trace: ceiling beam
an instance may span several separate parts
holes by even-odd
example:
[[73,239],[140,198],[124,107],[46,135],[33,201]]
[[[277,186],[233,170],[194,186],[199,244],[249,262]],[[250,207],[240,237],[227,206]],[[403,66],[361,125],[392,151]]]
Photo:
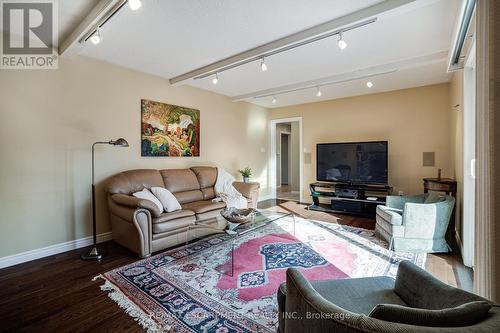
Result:
[[447,57],[447,51],[443,51],[437,53],[421,56],[390,63],[366,68],[354,71],[326,77],[315,80],[308,81],[277,87],[270,89],[262,90],[242,95],[231,97],[233,102],[246,101],[257,98],[261,98],[288,93],[318,87],[342,83],[391,73],[401,70],[413,68],[431,64],[442,61],[446,61]]
[[178,85],[188,80],[235,64],[244,62],[248,59],[258,57],[270,52],[310,39],[334,30],[338,30],[346,26],[354,24],[360,21],[372,18],[383,13],[414,2],[416,0],[387,0],[382,2],[321,24],[270,42],[245,51],[232,56],[196,69],[169,79],[170,84],[174,85]]
[[89,30],[94,29],[99,22],[112,8],[124,2],[124,0],[100,0],[96,5],[83,20],[59,46],[59,55],[63,56],[68,56],[73,55],[77,53],[82,49],[84,45],[80,43],[81,38],[85,36],[89,31]]

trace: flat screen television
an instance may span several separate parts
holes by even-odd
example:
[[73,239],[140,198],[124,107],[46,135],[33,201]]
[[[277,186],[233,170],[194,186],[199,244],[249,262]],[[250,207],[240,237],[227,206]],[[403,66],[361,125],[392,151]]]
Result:
[[384,185],[388,184],[388,141],[377,141],[375,142],[330,143],[326,144],[317,144],[317,181],[323,181],[342,182],[356,184],[369,184]]

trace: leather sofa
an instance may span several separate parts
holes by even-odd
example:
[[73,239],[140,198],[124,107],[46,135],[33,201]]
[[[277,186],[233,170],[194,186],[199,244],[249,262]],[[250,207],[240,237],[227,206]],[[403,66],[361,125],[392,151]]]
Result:
[[[217,216],[225,206],[224,202],[211,202],[215,197],[214,187],[217,179],[217,167],[193,167],[188,169],[166,169],[162,170],[144,169],[125,171],[111,177],[107,183],[108,205],[113,236],[113,240],[125,247],[137,253],[141,257],[148,257],[154,252],[186,242],[188,235],[188,226],[198,220],[208,219]],[[162,212],[152,201],[136,198],[131,194],[152,187],[163,187],[171,191],[181,205],[183,209],[170,213]],[[233,184],[240,193],[247,198],[250,207],[255,208],[258,200],[259,183],[252,183],[234,182]],[[195,236],[199,237],[204,235],[197,232]],[[211,233],[207,229],[207,234]]]

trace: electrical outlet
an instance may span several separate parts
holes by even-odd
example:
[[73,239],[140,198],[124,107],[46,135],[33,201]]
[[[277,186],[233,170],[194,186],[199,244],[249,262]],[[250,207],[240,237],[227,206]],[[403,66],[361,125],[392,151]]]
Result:
[[400,190],[398,192],[399,197],[400,196],[404,196],[404,191]]

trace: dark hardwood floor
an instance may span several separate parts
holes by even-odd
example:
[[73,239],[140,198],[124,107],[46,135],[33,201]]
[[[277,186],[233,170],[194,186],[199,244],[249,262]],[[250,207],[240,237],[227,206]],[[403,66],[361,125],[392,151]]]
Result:
[[[138,260],[137,255],[111,241],[100,244],[107,252],[105,259],[100,263],[80,261],[79,255],[87,249],[75,250],[3,269],[0,270],[0,332],[142,332],[140,326],[100,290],[102,280],[90,281],[96,275]],[[447,283],[469,290],[473,287],[470,270],[463,266],[459,254],[448,254],[444,255],[429,255],[426,266],[427,270]],[[309,211],[304,204],[280,200],[268,200],[259,204],[259,208],[292,211],[299,216],[370,229],[374,229],[374,220]]]

